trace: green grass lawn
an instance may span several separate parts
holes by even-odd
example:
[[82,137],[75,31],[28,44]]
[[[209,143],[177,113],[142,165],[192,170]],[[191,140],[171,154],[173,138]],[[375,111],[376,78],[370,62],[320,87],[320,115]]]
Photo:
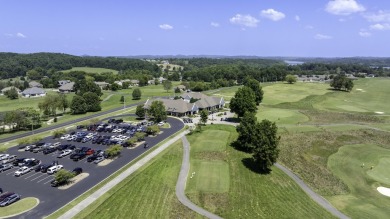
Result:
[[11,205],[5,207],[1,207],[0,216],[1,218],[17,214],[30,210],[36,206],[38,205],[38,201],[36,198],[28,197],[27,198],[23,198],[20,200],[16,202]]
[[83,71],[89,73],[105,73],[109,72],[114,74],[118,74],[118,72],[117,70],[102,68],[85,67],[72,67],[74,68],[67,70],[61,72],[81,71]]
[[[330,156],[328,163],[329,167],[332,171],[335,174],[347,184],[350,191],[351,192],[345,195],[334,196],[329,198],[332,204],[345,212],[353,218],[389,218],[390,212],[390,198],[379,193],[376,189],[379,186],[390,187],[390,173],[389,169],[390,159],[390,150],[376,145],[366,144],[357,144],[355,145],[346,145],[341,147],[338,152]],[[372,165],[374,169],[370,169]],[[364,162],[364,167],[361,166]]]
[[[202,132],[192,134],[188,136],[191,146],[191,169],[188,178],[186,193],[193,202],[225,218],[333,218],[330,214],[315,203],[286,175],[278,169],[274,168],[271,174],[267,175],[258,174],[252,170],[249,163],[250,155],[236,150],[229,145],[232,140],[237,137],[234,127],[221,125],[209,125],[204,127]],[[230,132],[229,136],[220,140],[219,144],[226,145],[226,150],[222,152],[217,149],[213,151],[208,151],[205,146],[203,151],[193,149],[200,145],[199,140],[206,139],[210,136],[209,132],[212,132],[215,137],[217,132]],[[192,172],[195,172],[194,178],[190,178]],[[210,156],[199,156],[207,153]]]
[[259,121],[265,119],[267,119],[271,121],[271,122],[275,122],[277,125],[294,124],[302,123],[308,121],[309,119],[308,117],[301,113],[297,110],[282,109],[276,108],[272,108],[264,106],[260,106],[256,115]]
[[173,145],[134,174],[127,178],[80,213],[74,218],[202,218],[192,211],[180,204],[175,195],[175,187],[181,165],[182,157],[182,145],[180,140]]

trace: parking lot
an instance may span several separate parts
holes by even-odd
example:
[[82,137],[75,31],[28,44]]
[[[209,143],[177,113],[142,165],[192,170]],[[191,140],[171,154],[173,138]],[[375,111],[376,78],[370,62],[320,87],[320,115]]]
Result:
[[[163,132],[155,137],[146,137],[145,139],[149,147],[145,148],[141,146],[133,149],[124,148],[121,153],[120,157],[116,159],[112,162],[105,166],[100,166],[92,162],[87,162],[87,156],[78,161],[73,161],[69,155],[62,158],[57,158],[58,151],[44,155],[42,152],[35,153],[27,151],[21,150],[16,147],[10,149],[5,153],[15,155],[19,158],[34,158],[38,160],[43,164],[48,164],[53,162],[57,162],[67,170],[72,170],[77,167],[81,167],[84,173],[88,173],[89,176],[65,190],[63,190],[50,186],[50,182],[54,179],[54,176],[39,171],[37,172],[33,170],[19,177],[15,177],[14,173],[18,168],[18,166],[0,173],[0,186],[5,191],[15,192],[25,197],[35,197],[40,200],[40,204],[34,209],[22,215],[17,216],[17,218],[40,218],[48,215],[72,200],[98,183],[157,144],[161,141],[183,128],[184,124],[180,120],[172,118],[168,118],[166,122],[170,123],[171,128],[167,129],[162,129]],[[108,149],[108,145],[92,143],[92,141],[82,142],[72,141],[70,142],[65,139],[55,139],[48,137],[42,141],[48,143],[62,142],[60,144],[72,144],[79,148],[84,147],[88,147],[95,151]],[[118,133],[101,133],[105,135],[118,135]],[[73,130],[77,132],[82,130]]]

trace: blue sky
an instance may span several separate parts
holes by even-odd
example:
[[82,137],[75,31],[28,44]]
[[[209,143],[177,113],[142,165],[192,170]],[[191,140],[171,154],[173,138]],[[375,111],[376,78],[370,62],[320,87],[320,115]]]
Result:
[[111,1],[73,0],[60,1],[44,0],[0,0],[0,51],[24,53],[41,52],[58,52],[79,55],[117,56],[136,55],[232,55],[333,57],[360,56],[390,56],[390,0],[304,0],[291,1],[285,0],[240,0],[153,1],[149,0],[133,1],[115,0]]

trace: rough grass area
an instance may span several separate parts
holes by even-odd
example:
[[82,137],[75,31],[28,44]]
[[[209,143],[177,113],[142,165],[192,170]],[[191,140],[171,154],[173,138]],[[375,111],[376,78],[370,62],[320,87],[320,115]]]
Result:
[[167,218],[202,218],[181,204],[177,199],[175,193],[175,187],[181,165],[182,157],[182,146],[181,141],[178,141],[152,161],[134,174],[123,181],[96,201],[90,206],[77,215],[76,218]]
[[60,72],[64,72],[79,71],[83,71],[89,73],[99,73],[97,74],[104,73],[109,73],[118,74],[118,72],[117,70],[102,68],[85,67],[73,67],[73,68],[68,70],[62,71]]
[[390,182],[389,180],[390,174],[389,170],[390,150],[371,144],[357,144],[355,145],[346,145],[341,147],[338,152],[329,157],[328,166],[334,173],[336,175],[346,183],[350,189],[350,194],[335,196],[329,198],[332,203],[338,208],[342,210],[353,218],[389,218],[390,212],[390,199],[386,196],[384,196],[375,189],[380,186],[390,187]]
[[5,217],[5,218],[10,216],[12,215],[16,215],[32,209],[33,208],[38,205],[39,201],[38,199],[31,197],[26,197],[28,198],[24,198],[8,206],[0,208],[0,216],[1,218]]
[[[256,172],[251,161],[251,155],[236,150],[229,145],[237,136],[234,127],[221,125],[210,125],[203,128],[202,132],[196,132],[188,137],[192,148],[197,144],[197,139],[202,139],[202,136],[208,135],[209,131],[229,132],[231,134],[224,141],[227,146],[226,151],[222,152],[228,166],[229,176],[229,190],[222,193],[216,189],[213,189],[208,192],[198,191],[194,191],[191,182],[191,172],[188,180],[190,181],[187,188],[187,194],[193,202],[225,218],[333,218],[330,214],[310,199],[290,178],[277,168],[273,168],[271,174],[263,175]],[[221,158],[220,155],[213,159],[209,157],[205,159],[199,160],[201,152],[191,153],[191,165],[195,167],[197,162],[215,161]],[[195,181],[200,168],[194,167],[198,170],[190,170],[196,172],[194,178]],[[213,164],[209,164],[209,169],[213,168]],[[205,154],[211,152],[202,152]],[[203,187],[208,185],[201,185]]]
[[305,115],[310,118],[309,122],[306,123],[311,124],[324,124],[333,123],[331,124],[344,123],[364,124],[373,123],[380,123],[384,122],[383,118],[377,116],[364,114],[349,113],[335,112],[326,111],[314,110],[302,110],[304,111],[300,111]]
[[345,182],[335,175],[327,166],[329,156],[337,152],[340,147],[346,144],[373,144],[380,145],[384,147],[390,147],[390,137],[389,133],[372,130],[342,131],[333,132],[329,131],[316,132],[294,133],[285,133],[282,135],[280,147],[281,149],[279,162],[291,169],[295,173],[301,177],[309,186],[322,195],[330,196],[335,195],[348,194],[351,188],[349,188]]

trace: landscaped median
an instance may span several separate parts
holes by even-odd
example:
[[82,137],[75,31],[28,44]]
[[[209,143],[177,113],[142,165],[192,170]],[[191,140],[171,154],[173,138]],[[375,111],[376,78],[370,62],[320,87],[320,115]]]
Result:
[[0,208],[0,219],[4,218],[15,217],[34,208],[39,204],[39,200],[36,198],[30,197],[26,197],[28,198],[24,198],[8,206]]

